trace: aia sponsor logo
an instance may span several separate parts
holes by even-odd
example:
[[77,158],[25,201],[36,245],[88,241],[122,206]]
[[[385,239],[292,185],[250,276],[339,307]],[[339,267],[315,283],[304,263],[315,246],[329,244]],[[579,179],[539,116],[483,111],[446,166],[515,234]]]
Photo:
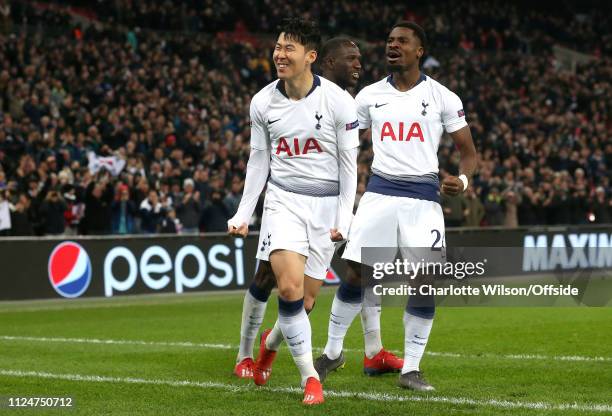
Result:
[[389,122],[385,122],[382,127],[380,140],[384,142],[384,139],[395,141],[409,141],[413,138],[418,139],[422,142],[425,141],[421,127],[418,122],[413,122],[410,126],[408,123],[400,122],[395,126]]
[[83,247],[76,243],[70,242],[64,242],[55,247],[50,256],[48,264],[48,273],[50,282],[55,291],[63,297],[72,298],[78,297],[86,291],[91,281],[91,264],[89,256]]
[[275,151],[276,155],[280,155],[283,153],[290,157],[311,153],[321,153],[322,150],[318,142],[315,138],[308,138],[304,143],[302,147],[298,138],[293,138],[292,146],[286,137],[281,137]]

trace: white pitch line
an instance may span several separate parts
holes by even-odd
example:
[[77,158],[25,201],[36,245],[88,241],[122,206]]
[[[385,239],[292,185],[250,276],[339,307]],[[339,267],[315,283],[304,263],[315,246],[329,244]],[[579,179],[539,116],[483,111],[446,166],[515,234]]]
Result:
[[453,358],[471,358],[475,359],[480,358],[492,358],[514,360],[541,360],[564,361],[587,362],[612,362],[612,357],[594,356],[555,356],[536,354],[492,354],[488,353],[478,354],[463,354],[447,352],[427,352],[426,350],[425,354],[435,356]]
[[88,344],[115,345],[128,345],[160,347],[185,347],[209,349],[233,349],[238,347],[226,344],[206,343],[180,342],[149,341],[137,340],[124,340],[106,339],[82,338],[41,337],[20,336],[0,336],[0,340],[9,341],[22,341],[45,342],[65,343]]
[[51,299],[16,301],[0,301],[0,313],[13,313],[47,311],[57,311],[87,309],[122,308],[140,306],[181,305],[189,304],[194,305],[204,302],[208,303],[212,302],[225,301],[236,297],[236,290],[222,290],[213,292],[189,292],[178,295],[175,293],[160,293],[129,295],[111,298],[100,296],[88,298],[73,299],[69,300],[65,299]]
[[[49,305],[1,308],[0,304],[0,313],[19,313],[49,311],[61,311],[87,309],[127,308],[131,307],[150,306],[196,305],[201,302],[205,297],[188,296],[183,297],[177,297],[173,300],[169,299],[163,300],[155,300],[155,298],[144,298],[140,299],[136,298],[131,301],[123,302],[100,302],[99,299],[93,299],[89,302],[84,301],[80,303],[73,303],[69,301],[59,302],[55,302]],[[206,302],[221,301],[231,297],[224,294],[206,298]]]
[[[229,350],[238,349],[237,345],[214,343],[200,343],[185,341],[160,341],[126,340],[86,338],[40,337],[0,335],[0,341],[22,341],[83,344],[114,345],[128,345],[158,347],[176,347]],[[433,352],[425,352],[428,355],[436,357],[473,359],[484,358],[515,360],[536,360],[590,362],[612,362],[612,357],[607,357],[597,356],[593,357],[587,356],[555,356],[535,354],[509,354],[505,355],[493,354],[464,354],[448,352]],[[347,348],[343,352],[354,353],[362,353],[364,350]],[[322,351],[322,348],[312,348],[316,351]],[[402,353],[398,351],[392,351],[398,354]]]
[[[347,398],[353,398],[365,400],[385,402],[416,402],[463,405],[489,407],[509,409],[521,409],[555,411],[608,412],[612,413],[612,405],[608,404],[586,403],[569,403],[525,402],[490,399],[486,400],[481,400],[459,397],[429,396],[407,396],[383,393],[370,393],[350,391],[327,390],[325,393],[326,397]],[[83,382],[126,384],[164,385],[174,387],[190,387],[206,389],[219,389],[231,392],[262,391],[277,393],[291,393],[295,394],[302,393],[301,389],[293,387],[274,387],[258,388],[251,386],[241,386],[211,381],[172,380],[125,377],[113,377],[96,375],[62,374],[44,372],[0,369],[0,375],[5,376],[26,378],[26,377]]]

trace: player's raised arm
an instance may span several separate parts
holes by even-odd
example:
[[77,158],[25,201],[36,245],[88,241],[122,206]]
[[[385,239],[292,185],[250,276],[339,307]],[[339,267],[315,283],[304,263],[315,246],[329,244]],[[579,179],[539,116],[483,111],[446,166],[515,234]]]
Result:
[[470,129],[465,119],[465,113],[461,101],[458,96],[449,91],[444,100],[444,108],[442,112],[442,118],[445,129],[450,135],[460,152],[460,157],[459,176],[448,176],[442,181],[441,189],[443,193],[452,196],[457,195],[466,190],[477,167],[477,153],[473,141]]
[[253,97],[250,108],[251,130],[251,150],[247,168],[244,188],[243,193],[237,212],[228,222],[228,233],[231,235],[239,235],[245,237],[248,233],[248,223],[254,211],[260,195],[267,181],[270,168],[270,142],[267,127],[263,122],[256,104],[257,97]]
[[357,159],[359,147],[359,123],[353,99],[346,92],[346,96],[336,116],[336,129],[338,148],[339,184],[339,196],[338,205],[335,223],[335,228],[331,230],[331,237],[333,241],[340,241],[348,236],[348,231],[353,215],[353,210],[357,187]]

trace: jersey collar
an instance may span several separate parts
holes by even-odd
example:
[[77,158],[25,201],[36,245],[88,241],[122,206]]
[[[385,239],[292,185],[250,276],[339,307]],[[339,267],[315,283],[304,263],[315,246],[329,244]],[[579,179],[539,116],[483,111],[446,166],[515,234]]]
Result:
[[[313,84],[306,96],[307,97],[312,93],[313,93],[316,88],[321,85],[321,81],[318,75],[314,74],[313,75]],[[282,95],[289,99],[285,89],[285,85],[284,80],[279,80],[276,86],[276,87],[280,92]]]
[[[426,81],[426,75],[421,72],[419,78],[416,83],[412,88],[414,88],[420,84],[422,82]],[[393,75],[391,73],[386,79],[386,80],[393,88],[397,89],[395,82],[393,79]]]

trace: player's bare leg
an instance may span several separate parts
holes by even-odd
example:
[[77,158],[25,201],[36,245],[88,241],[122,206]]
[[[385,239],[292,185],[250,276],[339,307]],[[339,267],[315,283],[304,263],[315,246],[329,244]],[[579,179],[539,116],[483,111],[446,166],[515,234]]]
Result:
[[[323,395],[318,375],[313,365],[311,339],[311,326],[304,305],[304,277],[305,257],[292,251],[284,250],[276,250],[269,256],[277,282],[279,293],[279,317],[278,322],[289,349],[300,372],[302,384],[305,388],[304,404],[315,404],[323,402]],[[264,356],[261,370],[266,371],[265,364],[267,364]],[[255,372],[259,372],[260,366],[256,364]]]
[[253,369],[254,365],[253,356],[253,348],[256,337],[264,318],[268,298],[272,290],[276,285],[276,281],[270,263],[266,261],[260,261],[253,282],[247,291],[243,303],[240,345],[236,363],[233,373],[240,378],[253,378]]

